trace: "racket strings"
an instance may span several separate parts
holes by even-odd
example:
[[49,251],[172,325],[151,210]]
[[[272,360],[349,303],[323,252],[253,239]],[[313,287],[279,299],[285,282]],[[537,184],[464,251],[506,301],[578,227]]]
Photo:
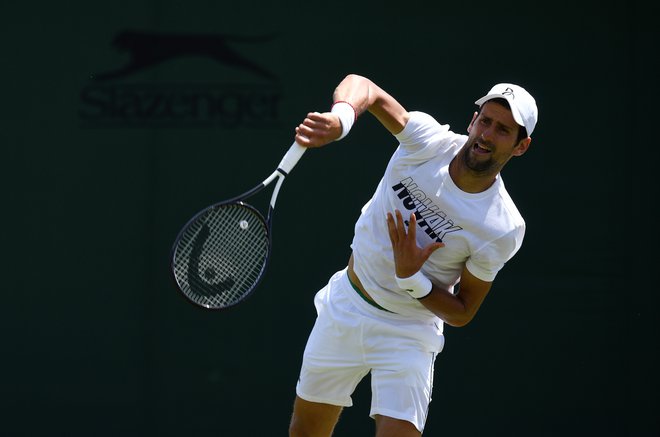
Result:
[[261,215],[255,210],[243,204],[227,204],[211,209],[192,225],[188,229],[183,235],[177,248],[174,265],[175,275],[183,292],[196,303],[205,307],[218,308],[230,306],[238,302],[252,290],[258,281],[265,267],[269,249],[268,229]]
[[[260,224],[259,220],[254,218],[250,210],[241,208],[240,214],[235,217],[226,218],[216,215],[210,222],[210,227],[218,230],[213,234],[219,237],[207,242],[208,246],[208,253],[211,261],[217,265],[221,265],[227,281],[236,283],[231,289],[235,291],[229,294],[232,298],[250,289],[252,284],[256,282],[261,271],[262,262],[267,252],[267,240],[263,239],[261,235],[255,235],[254,230],[250,230],[250,225]],[[229,259],[219,256],[227,253],[231,254]],[[218,299],[224,295],[216,295]]]

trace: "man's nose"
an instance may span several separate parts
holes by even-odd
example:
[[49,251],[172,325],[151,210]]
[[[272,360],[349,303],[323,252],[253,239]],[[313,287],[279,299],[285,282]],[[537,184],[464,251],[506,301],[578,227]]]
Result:
[[492,127],[487,127],[487,128],[483,130],[480,136],[482,140],[486,142],[490,142],[492,141],[493,131]]

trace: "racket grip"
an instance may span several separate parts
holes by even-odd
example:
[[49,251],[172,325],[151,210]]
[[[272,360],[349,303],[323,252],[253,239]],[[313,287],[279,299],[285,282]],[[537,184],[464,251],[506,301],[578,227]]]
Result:
[[297,163],[302,156],[306,149],[305,147],[301,146],[295,141],[284,156],[282,160],[278,166],[278,169],[288,174],[293,168]]

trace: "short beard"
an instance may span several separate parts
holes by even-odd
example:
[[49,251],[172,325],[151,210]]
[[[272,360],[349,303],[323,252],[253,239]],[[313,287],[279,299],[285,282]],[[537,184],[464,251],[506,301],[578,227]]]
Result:
[[477,173],[487,173],[493,169],[496,165],[492,158],[484,161],[479,161],[473,158],[470,153],[476,142],[472,142],[469,147],[465,147],[462,153],[463,155],[463,160],[466,166],[471,170]]

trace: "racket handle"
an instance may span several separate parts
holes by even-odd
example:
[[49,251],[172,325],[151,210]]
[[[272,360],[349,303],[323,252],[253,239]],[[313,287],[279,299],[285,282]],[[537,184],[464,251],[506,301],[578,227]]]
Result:
[[288,174],[293,168],[297,163],[302,156],[306,149],[305,147],[301,146],[295,141],[284,156],[282,160],[278,166],[278,169]]

